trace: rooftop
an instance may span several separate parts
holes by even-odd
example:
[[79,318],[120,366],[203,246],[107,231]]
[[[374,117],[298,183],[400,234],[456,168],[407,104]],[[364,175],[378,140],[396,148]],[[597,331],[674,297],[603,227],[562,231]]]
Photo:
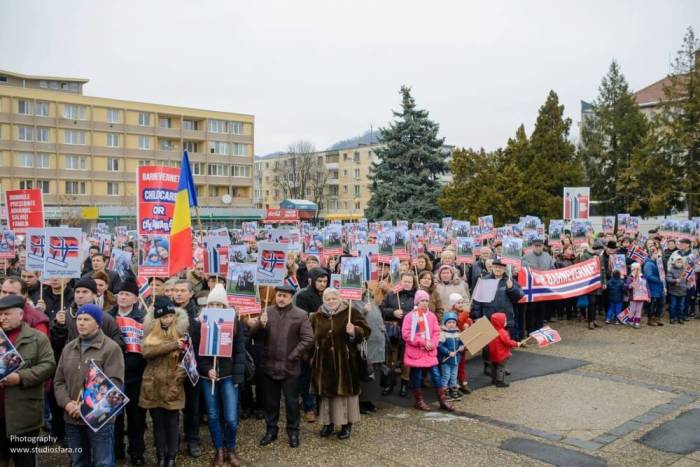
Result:
[[0,69],[0,75],[3,75],[20,79],[31,80],[61,81],[66,81],[83,83],[83,84],[87,83],[90,79],[78,78],[64,77],[52,76],[32,75],[28,75],[9,71]]

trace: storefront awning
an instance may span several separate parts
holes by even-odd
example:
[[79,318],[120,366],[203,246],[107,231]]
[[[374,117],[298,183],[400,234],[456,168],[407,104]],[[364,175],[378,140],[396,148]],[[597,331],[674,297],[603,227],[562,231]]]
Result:
[[331,213],[325,215],[324,218],[326,220],[336,221],[337,220],[359,220],[363,218],[363,214],[359,213]]
[[287,209],[293,209],[301,211],[317,211],[318,207],[316,203],[307,200],[295,199],[284,199],[280,204],[280,208]]

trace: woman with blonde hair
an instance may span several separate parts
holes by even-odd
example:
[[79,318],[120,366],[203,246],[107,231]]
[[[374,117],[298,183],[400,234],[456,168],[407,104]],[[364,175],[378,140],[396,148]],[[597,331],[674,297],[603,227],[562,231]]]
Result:
[[178,429],[179,425],[179,411],[185,407],[185,396],[183,382],[186,376],[184,369],[179,364],[181,351],[186,349],[187,344],[184,338],[189,326],[188,315],[184,309],[176,307],[167,296],[158,296],[153,307],[144,320],[143,356],[147,361],[143,376],[138,406],[150,410],[153,421],[153,428],[159,467],[174,467],[179,445]]

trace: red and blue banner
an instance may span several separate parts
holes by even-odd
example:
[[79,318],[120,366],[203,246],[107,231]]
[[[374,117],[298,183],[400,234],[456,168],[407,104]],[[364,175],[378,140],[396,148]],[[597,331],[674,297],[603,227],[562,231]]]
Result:
[[528,268],[522,268],[518,274],[518,282],[525,295],[519,302],[525,303],[557,300],[571,298],[591,293],[601,287],[601,270],[599,258],[595,257],[590,259],[561,269],[545,270],[539,270]]

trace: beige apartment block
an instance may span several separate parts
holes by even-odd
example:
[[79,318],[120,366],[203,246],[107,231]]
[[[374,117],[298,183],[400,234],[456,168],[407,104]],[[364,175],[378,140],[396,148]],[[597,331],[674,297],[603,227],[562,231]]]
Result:
[[87,207],[97,207],[97,220],[133,223],[136,199],[136,168],[141,165],[162,165],[180,167],[183,149],[188,150],[200,206],[205,220],[222,222],[259,217],[259,212],[253,209],[253,163],[255,118],[251,115],[128,101],[82,95],[87,79],[24,75],[0,70],[0,179],[3,189],[38,188],[42,190],[48,219],[59,222],[61,218]]

